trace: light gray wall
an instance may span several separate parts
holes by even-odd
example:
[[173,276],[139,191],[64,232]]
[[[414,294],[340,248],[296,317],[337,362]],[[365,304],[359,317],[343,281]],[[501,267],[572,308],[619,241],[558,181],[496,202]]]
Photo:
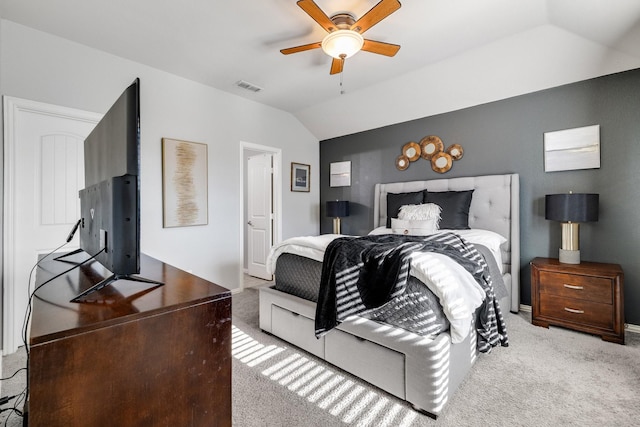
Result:
[[[507,173],[520,173],[521,193],[521,292],[522,304],[530,304],[530,260],[536,256],[556,257],[560,241],[560,223],[544,220],[544,195],[570,191],[600,193],[600,218],[598,223],[581,224],[581,256],[583,260],[622,264],[625,274],[625,310],[627,322],[640,325],[640,312],[634,308],[640,306],[640,265],[637,254],[640,241],[640,229],[637,225],[640,209],[640,199],[637,195],[640,179],[638,168],[640,157],[640,69],[637,69],[425,118],[320,142],[321,192],[321,232],[331,232],[331,219],[325,217],[324,206],[325,200],[342,199],[351,201],[351,216],[342,220],[342,233],[363,235],[373,227],[373,185],[378,182],[392,182]],[[543,163],[543,132],[599,124],[601,128],[601,169],[545,173]],[[394,162],[404,144],[432,134],[440,136],[446,146],[457,142],[464,148],[464,156],[445,174],[434,173],[425,160],[419,159],[404,171],[396,170]],[[352,187],[329,188],[329,166],[332,161],[352,161]]]
[[[287,170],[292,161],[312,164],[311,192],[302,194],[290,194],[287,174],[282,182],[283,238],[318,233],[319,167],[318,141],[291,114],[69,41],[7,21],[2,19],[0,30],[0,94],[90,111],[105,112],[125,88],[138,76],[141,80],[141,249],[147,254],[231,289],[238,287],[243,264],[241,231],[243,224],[241,176],[242,156],[239,143],[243,141],[282,149],[283,169]],[[169,137],[208,144],[209,224],[205,226],[173,228],[162,228],[161,137]]]

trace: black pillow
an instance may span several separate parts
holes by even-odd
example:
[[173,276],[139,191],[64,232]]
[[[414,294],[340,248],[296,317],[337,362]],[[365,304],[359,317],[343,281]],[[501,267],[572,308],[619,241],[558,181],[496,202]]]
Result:
[[391,229],[391,218],[398,218],[398,214],[401,206],[406,205],[422,204],[424,201],[424,194],[422,190],[417,192],[401,193],[387,193],[387,220],[386,227]]
[[441,219],[439,225],[439,229],[469,229],[468,220],[469,210],[473,192],[474,190],[456,191],[434,192],[429,191],[425,196],[425,203],[433,203],[441,206]]

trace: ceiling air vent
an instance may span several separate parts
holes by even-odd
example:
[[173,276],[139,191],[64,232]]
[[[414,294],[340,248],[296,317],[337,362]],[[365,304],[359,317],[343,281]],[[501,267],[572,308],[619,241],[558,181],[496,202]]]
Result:
[[262,90],[262,88],[243,80],[240,80],[235,83],[238,87],[254,92],[258,92]]

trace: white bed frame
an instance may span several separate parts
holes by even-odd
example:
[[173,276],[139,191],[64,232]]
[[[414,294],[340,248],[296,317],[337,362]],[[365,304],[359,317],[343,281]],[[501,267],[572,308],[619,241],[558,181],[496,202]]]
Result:
[[[315,303],[269,288],[260,288],[260,326],[262,330],[279,337],[410,403],[417,409],[434,418],[440,414],[451,396],[465,377],[478,356],[475,333],[470,333],[462,343],[452,344],[449,333],[445,332],[432,339],[390,326],[356,316],[350,318],[319,339],[314,338]],[[386,194],[417,191],[425,189],[431,191],[474,190],[469,215],[469,227],[487,229],[503,235],[508,241],[502,245],[503,268],[505,283],[510,295],[500,300],[501,310],[517,312],[519,305],[519,180],[518,174],[508,174],[383,184],[376,184],[375,189],[374,228],[386,222]]]

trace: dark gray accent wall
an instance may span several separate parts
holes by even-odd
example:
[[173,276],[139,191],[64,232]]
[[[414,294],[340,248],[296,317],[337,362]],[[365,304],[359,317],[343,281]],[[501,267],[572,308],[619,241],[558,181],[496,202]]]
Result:
[[[351,215],[342,220],[342,233],[362,236],[373,228],[373,190],[376,183],[432,179],[507,173],[520,173],[521,281],[521,304],[531,304],[529,261],[537,256],[557,258],[560,241],[560,223],[544,220],[544,195],[569,191],[600,193],[600,217],[598,222],[582,224],[580,228],[581,260],[621,264],[625,274],[625,313],[627,323],[640,324],[640,259],[640,197],[637,192],[640,187],[640,68],[477,106],[320,142],[321,232],[328,233],[332,231],[332,219],[326,217],[325,204],[327,200],[350,200]],[[601,167],[597,169],[544,173],[542,134],[546,132],[600,124]],[[456,142],[464,148],[464,156],[445,174],[434,173],[426,160],[420,159],[404,171],[397,170],[394,162],[406,142],[419,140],[428,135],[437,135],[443,140],[445,147]],[[352,161],[352,186],[332,188],[328,184],[330,162]],[[381,108],[393,108],[393,101],[381,100]]]

